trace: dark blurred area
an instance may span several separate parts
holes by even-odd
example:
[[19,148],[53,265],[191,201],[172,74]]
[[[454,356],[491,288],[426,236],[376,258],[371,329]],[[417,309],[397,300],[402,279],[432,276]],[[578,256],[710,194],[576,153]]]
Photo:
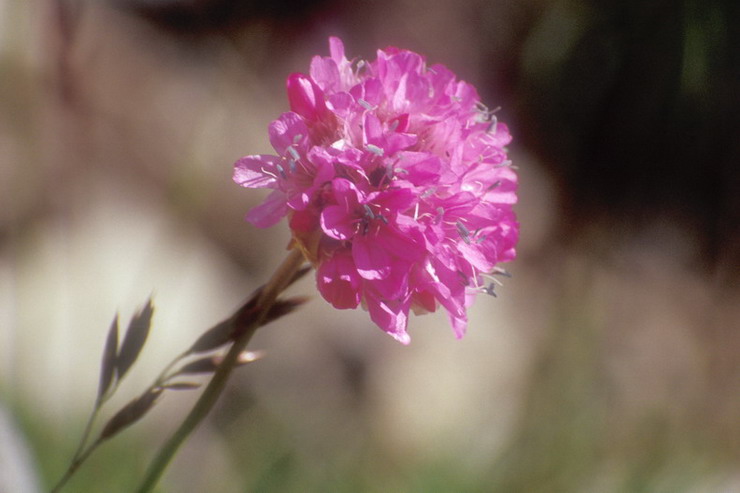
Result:
[[[484,102],[513,130],[511,153],[521,175],[519,255],[497,300],[479,300],[472,311],[470,335],[454,342],[443,318],[417,317],[411,324],[413,344],[404,349],[383,338],[361,312],[337,312],[318,299],[286,326],[260,333],[254,342],[269,355],[237,378],[209,424],[175,464],[161,491],[278,491],[727,492],[740,490],[740,331],[740,5],[737,1],[435,0],[256,0],[0,0],[0,311],[0,405],[11,409],[37,461],[36,473],[48,483],[62,470],[74,427],[84,420],[105,328],[113,311],[133,306],[155,289],[159,328],[143,382],[160,370],[164,357],[233,308],[277,266],[288,238],[284,226],[258,232],[243,221],[244,213],[263,197],[231,184],[231,162],[245,154],[271,152],[265,128],[286,106],[283,81],[290,71],[307,71],[311,55],[328,53],[327,36],[340,36],[350,57],[373,58],[375,49],[392,45],[424,53],[430,63],[442,63],[478,88]],[[169,398],[172,406],[131,439],[108,449],[71,486],[87,492],[105,478],[112,491],[131,491],[149,455],[129,454],[132,447],[153,450],[188,403]]]
[[[716,270],[725,283],[736,282],[740,267],[740,78],[740,19],[737,1],[626,1],[570,2],[578,34],[562,33],[572,39],[557,64],[531,64],[523,69],[516,90],[525,143],[536,150],[557,180],[563,202],[563,237],[578,236],[578,231],[596,222],[611,231],[609,241],[619,243],[621,238],[662,222],[674,222],[699,241],[697,268]],[[542,15],[529,33],[529,39],[545,36],[548,14]]]

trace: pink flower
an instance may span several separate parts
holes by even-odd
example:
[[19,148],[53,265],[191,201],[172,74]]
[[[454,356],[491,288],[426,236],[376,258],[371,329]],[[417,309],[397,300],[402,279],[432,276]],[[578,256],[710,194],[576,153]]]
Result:
[[317,286],[323,297],[338,309],[365,307],[375,323],[402,343],[408,343],[408,313],[434,312],[440,304],[447,312],[456,337],[463,337],[467,324],[466,310],[478,292],[493,293],[492,275],[503,272],[496,264],[514,259],[519,230],[512,207],[516,200],[517,176],[510,164],[505,147],[511,140],[507,127],[482,105],[474,87],[460,80],[442,64],[428,67],[422,55],[394,48],[378,51],[376,61],[347,60],[341,40],[330,37],[330,57],[313,57],[309,74],[290,74],[286,84],[291,111],[280,116],[268,128],[275,155],[248,155],[235,163],[234,180],[244,187],[273,189],[266,201],[249,212],[247,219],[258,227],[269,227],[288,215],[294,243],[317,268]]

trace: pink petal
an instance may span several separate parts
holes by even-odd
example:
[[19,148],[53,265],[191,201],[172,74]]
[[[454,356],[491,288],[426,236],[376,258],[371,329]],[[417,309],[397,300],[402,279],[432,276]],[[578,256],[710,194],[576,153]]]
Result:
[[319,225],[319,219],[316,214],[316,212],[309,209],[300,210],[294,211],[290,218],[290,229],[295,232],[304,233],[309,233],[315,230]]
[[340,83],[341,83],[339,71],[336,63],[330,59],[316,56],[312,59],[309,72],[311,77],[324,92],[334,92],[340,88]]
[[285,197],[284,193],[279,190],[274,190],[263,203],[255,207],[249,211],[246,217],[249,222],[258,227],[263,228],[269,227],[277,223],[287,212]]
[[459,241],[457,247],[459,251],[465,259],[475,268],[482,272],[487,272],[491,271],[495,264],[495,248],[494,250],[492,259],[487,258],[483,250],[482,245],[476,245],[472,243],[467,243],[464,241]]
[[448,317],[454,333],[457,339],[461,339],[465,334],[467,330],[467,323],[468,325],[467,317],[464,313],[461,315],[448,311]]
[[287,89],[290,108],[294,112],[310,121],[316,121],[320,120],[327,114],[328,110],[325,105],[324,94],[320,87],[309,77],[303,74],[297,73],[292,73],[287,80]]
[[384,226],[379,229],[376,237],[368,242],[373,244],[370,248],[392,254],[396,257],[412,263],[417,262],[422,260],[425,253],[425,244],[421,232],[417,230],[410,230],[403,234],[388,226]]
[[367,112],[364,118],[364,123],[363,127],[364,139],[364,144],[373,144],[377,146],[381,146],[384,144],[381,140],[383,133],[383,129],[379,119],[374,114]]
[[289,146],[296,146],[299,150],[304,146],[308,136],[308,129],[301,116],[293,112],[288,112],[282,114],[279,118],[271,123],[268,130],[271,144],[280,155],[285,155]]
[[409,344],[411,338],[406,331],[408,322],[409,302],[391,302],[381,299],[371,292],[366,297],[366,304],[372,320],[382,329],[398,341],[405,345]]
[[332,189],[336,202],[343,207],[348,213],[354,210],[359,206],[360,200],[360,194],[355,184],[344,178],[337,178],[332,181]]
[[411,270],[411,266],[408,262],[400,261],[393,261],[388,277],[380,280],[367,281],[367,283],[385,299],[397,299],[406,297],[409,291],[409,274]]
[[348,253],[344,253],[340,251],[334,254],[331,258],[321,263],[317,270],[317,286],[323,297],[332,304],[335,308],[342,309],[356,308],[360,301],[360,295],[359,288],[361,287],[362,279],[358,275],[351,257]]
[[343,207],[334,205],[324,208],[321,214],[321,226],[323,231],[330,237],[340,240],[346,240],[350,239],[354,236],[358,220]]
[[277,184],[275,168],[275,164],[279,162],[279,157],[268,155],[250,155],[242,158],[237,161],[234,166],[233,180],[238,184],[244,187],[255,188],[274,188]]
[[345,51],[343,43],[340,38],[332,36],[329,39],[330,54],[332,59],[338,64],[339,64],[346,60],[345,55]]
[[375,204],[379,205],[381,209],[391,211],[394,213],[401,213],[406,211],[415,204],[418,199],[417,194],[412,190],[408,188],[398,188],[394,189],[389,189],[379,193],[372,201]]
[[374,280],[385,279],[390,275],[391,269],[389,255],[370,238],[362,235],[358,235],[354,239],[352,246],[352,254],[359,273],[364,279]]

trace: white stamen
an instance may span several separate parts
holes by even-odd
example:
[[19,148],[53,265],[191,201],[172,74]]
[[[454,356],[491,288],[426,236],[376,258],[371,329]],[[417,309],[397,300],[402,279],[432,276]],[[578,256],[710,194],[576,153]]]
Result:
[[373,106],[368,102],[361,98],[358,98],[358,104],[359,104],[364,108],[369,111],[371,111],[375,109],[375,107]]
[[300,158],[300,156],[298,152],[294,147],[290,146],[288,146],[287,151],[291,156],[294,160],[298,161]]
[[384,152],[385,151],[381,148],[372,144],[367,144],[366,146],[367,150],[379,156],[383,156]]

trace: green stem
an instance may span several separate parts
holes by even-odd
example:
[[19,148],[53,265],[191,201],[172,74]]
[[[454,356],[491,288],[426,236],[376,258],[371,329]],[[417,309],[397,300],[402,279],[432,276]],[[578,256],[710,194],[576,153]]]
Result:
[[77,470],[87,459],[98,446],[102,443],[102,439],[98,439],[87,448],[83,453],[77,452],[71,464],[63,476],[50,492],[52,493],[58,493]]
[[63,476],[53,488],[50,493],[55,493],[61,490],[61,489],[97,446],[97,442],[83,453],[99,411],[103,402],[103,396],[100,396],[96,401],[94,408],[89,417],[77,448],[73,456],[71,463]]
[[168,441],[162,446],[147,470],[146,475],[137,492],[142,493],[150,492],[154,487],[178,449],[191,433],[207,415],[216,403],[222,392],[240,354],[245,348],[257,329],[262,323],[278,296],[287,286],[295,273],[305,261],[300,250],[294,249],[277,269],[263,290],[257,304],[261,308],[258,316],[248,325],[240,336],[233,344],[206,388],[188,415]]

